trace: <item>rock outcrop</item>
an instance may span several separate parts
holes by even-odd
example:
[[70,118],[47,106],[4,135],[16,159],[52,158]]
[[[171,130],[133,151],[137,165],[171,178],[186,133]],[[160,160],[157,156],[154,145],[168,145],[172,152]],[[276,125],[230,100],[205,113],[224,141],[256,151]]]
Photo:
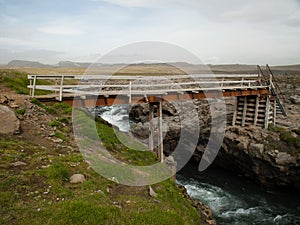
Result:
[[[249,127],[242,127],[232,126],[228,124],[226,128],[224,139],[221,147],[215,160],[212,165],[218,167],[233,171],[250,178],[270,188],[288,187],[300,189],[300,152],[298,151],[300,147],[300,139],[298,129],[293,128],[292,131],[281,128],[275,128],[267,130],[253,126]],[[196,124],[190,123],[185,123],[188,119],[181,125],[182,120],[170,104],[171,103],[163,103],[164,123],[167,129],[164,129],[164,150],[166,155],[170,155],[176,147],[181,134],[182,125],[187,126],[192,131]],[[193,157],[196,161],[200,161],[208,142],[209,137],[215,135],[219,128],[211,126],[211,118],[209,105],[207,101],[201,101],[199,100],[194,102],[198,112],[200,133],[196,150]],[[147,140],[148,134],[147,107],[140,107],[134,109],[134,121],[138,122],[133,125],[131,132],[140,139]],[[231,120],[234,103],[232,99],[226,102],[227,112],[227,121],[230,122]],[[187,118],[191,117],[190,112],[187,110],[184,117]]]
[[8,106],[0,105],[0,125],[1,123],[0,130],[0,134],[16,134],[20,132],[20,122],[18,118],[17,118],[15,114]]
[[288,143],[280,138],[280,134],[276,132],[254,127],[236,127],[230,126],[227,129],[223,145],[214,163],[216,165],[225,169],[235,171],[252,179],[258,181],[265,186],[272,188],[285,187],[300,189],[300,155],[297,149],[297,143]]

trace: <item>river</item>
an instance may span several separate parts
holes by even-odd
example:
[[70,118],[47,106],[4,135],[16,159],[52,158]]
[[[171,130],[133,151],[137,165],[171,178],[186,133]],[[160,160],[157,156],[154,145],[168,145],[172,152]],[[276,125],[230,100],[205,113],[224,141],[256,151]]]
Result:
[[272,224],[289,225],[296,224],[300,225],[300,194],[296,192],[285,191],[277,192],[266,191],[259,186],[242,177],[236,175],[232,173],[217,169],[210,168],[205,171],[200,173],[197,169],[197,165],[190,163],[177,174],[177,182],[186,187],[188,194],[194,199],[199,200],[207,205],[211,208],[214,217],[219,225],[246,225],[261,224],[265,225]]
[[[189,195],[195,200],[199,200],[207,205],[211,208],[214,217],[219,225],[267,225],[271,224],[286,225],[300,225],[300,193],[288,191],[274,192],[264,190],[259,186],[240,176],[218,169],[210,168],[200,173],[197,169],[197,165],[190,163],[177,174],[177,182],[186,187]],[[128,112],[126,106],[115,106],[111,107],[104,107],[95,111],[104,119],[116,126],[122,131],[128,131],[129,127]]]

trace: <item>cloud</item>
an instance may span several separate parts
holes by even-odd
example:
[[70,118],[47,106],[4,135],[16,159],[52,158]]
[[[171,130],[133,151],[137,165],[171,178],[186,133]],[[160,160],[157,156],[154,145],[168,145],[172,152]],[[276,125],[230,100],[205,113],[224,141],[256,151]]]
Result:
[[296,11],[287,18],[289,19],[287,19],[285,24],[288,26],[293,27],[300,27],[300,6],[297,11]]
[[[297,47],[300,39],[300,11],[300,1],[292,0],[222,0],[107,0],[77,0],[71,4],[66,1],[47,1],[27,0],[25,1],[2,1],[0,8],[0,47],[19,52],[31,49],[47,49],[65,53],[56,55],[57,59],[93,60],[94,56],[88,57],[89,54],[100,52],[104,53],[125,44],[147,40],[154,40],[177,44],[192,51],[196,54],[210,62],[225,62],[234,63],[238,61],[262,63],[270,62],[272,56],[278,55],[284,59],[300,60]],[[54,56],[49,55],[49,61],[53,61]]]
[[125,7],[134,7],[151,8],[160,8],[164,7],[168,5],[173,2],[170,0],[151,0],[153,1],[147,0],[91,0],[89,1],[98,2],[103,2],[103,1],[108,3]]
[[16,37],[0,37],[0,46],[30,46],[28,45],[32,46],[35,45],[35,42],[28,40],[21,39]]
[[279,21],[283,21],[291,14],[296,10],[298,5],[299,5],[296,1],[292,0],[280,1],[274,1],[262,0],[260,1],[254,0],[250,2],[245,2],[245,4],[238,8],[234,10],[230,10],[223,12],[219,17],[225,21],[236,21],[262,23]]
[[34,61],[38,61],[44,63],[57,63],[59,58],[63,53],[63,52],[48,50],[43,49],[31,50],[17,51],[6,49],[0,49],[0,64],[5,64],[12,60],[16,59]]
[[293,27],[300,27],[300,18],[290,18],[292,19],[289,19],[286,21],[286,25]]
[[52,25],[50,26],[37,28],[39,29],[37,30],[43,33],[57,35],[74,36],[76,36],[84,34],[85,33],[81,30],[80,29],[67,26],[57,25]]

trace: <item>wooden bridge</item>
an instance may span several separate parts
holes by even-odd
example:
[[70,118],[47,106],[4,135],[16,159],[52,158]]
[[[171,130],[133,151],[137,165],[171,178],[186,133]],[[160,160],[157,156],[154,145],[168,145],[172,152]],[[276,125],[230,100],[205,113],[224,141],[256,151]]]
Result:
[[[105,106],[117,104],[127,104],[150,103],[150,122],[154,115],[154,110],[157,109],[158,118],[162,118],[162,101],[182,101],[194,99],[220,98],[223,97],[237,97],[237,103],[232,124],[242,126],[252,125],[267,128],[270,123],[276,124],[276,115],[278,107],[282,115],[286,115],[282,102],[281,93],[279,88],[269,67],[267,65],[267,74],[264,74],[258,65],[258,74],[203,74],[181,75],[159,76],[123,76],[93,75],[27,75],[30,82],[29,88],[31,97],[36,98],[43,102],[62,101],[78,108],[101,106]],[[39,96],[34,95],[36,89],[53,91],[54,94]],[[39,85],[37,80],[51,80],[52,85]],[[158,143],[162,143],[162,119],[160,119],[159,129],[160,133]],[[149,147],[153,150],[153,136],[150,135]],[[150,133],[153,134],[153,124],[150,123]],[[162,161],[162,149],[159,154],[159,157]]]

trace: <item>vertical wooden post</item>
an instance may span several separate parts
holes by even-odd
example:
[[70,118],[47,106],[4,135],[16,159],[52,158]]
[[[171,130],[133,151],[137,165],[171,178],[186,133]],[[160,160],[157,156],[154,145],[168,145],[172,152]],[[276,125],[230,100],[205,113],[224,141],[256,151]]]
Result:
[[237,109],[238,105],[235,110],[233,115],[232,126],[235,126],[237,113],[238,107]]
[[158,160],[161,162],[163,162],[163,136],[162,119],[163,121],[162,114],[162,102],[160,101],[158,105],[158,145],[159,143],[158,150]]
[[154,148],[154,126],[153,122],[154,116],[154,105],[150,103],[149,104],[149,133],[150,131],[149,138],[149,148],[152,152]]
[[131,104],[132,98],[132,84],[130,80],[129,85],[129,104]]
[[233,115],[232,126],[235,126],[236,122],[237,112],[238,111],[239,97],[237,97],[236,100],[236,105],[235,110]]
[[31,97],[34,97],[35,93],[36,82],[37,76],[35,75],[34,77],[32,90],[31,95]]
[[240,85],[241,83],[241,87],[243,87],[244,83],[244,77],[242,77],[241,81]]
[[30,94],[28,95],[32,96],[32,79],[31,78],[29,79],[30,83]]
[[62,100],[63,95],[62,97],[63,91],[63,86],[64,76],[61,77],[60,85],[59,98],[60,103]]
[[257,95],[256,100],[255,112],[254,119],[254,126],[258,125],[257,124],[258,114],[259,109],[259,105],[260,97],[258,96]]
[[267,129],[268,128],[269,118],[270,103],[270,99],[268,95],[267,97],[266,102],[265,114],[264,129]]
[[242,127],[245,126],[246,117],[247,109],[247,97],[244,97],[244,105],[242,119]]
[[224,80],[225,78],[223,76],[221,83],[221,87],[225,86],[224,85]]

